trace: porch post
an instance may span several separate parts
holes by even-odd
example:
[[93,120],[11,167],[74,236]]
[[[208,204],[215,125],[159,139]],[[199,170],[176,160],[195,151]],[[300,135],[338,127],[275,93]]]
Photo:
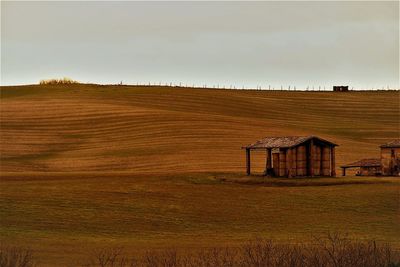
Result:
[[250,175],[251,172],[250,167],[251,169],[250,156],[250,149],[248,148],[246,148],[246,174],[249,175]]
[[271,163],[272,161],[271,156],[272,158],[271,152],[271,148],[267,148],[266,151],[266,167],[265,172],[266,176],[268,174],[268,170],[272,169],[271,168],[272,163]]
[[335,148],[333,145],[331,148],[331,156],[330,154],[331,160],[331,176],[334,177],[336,176],[335,163]]

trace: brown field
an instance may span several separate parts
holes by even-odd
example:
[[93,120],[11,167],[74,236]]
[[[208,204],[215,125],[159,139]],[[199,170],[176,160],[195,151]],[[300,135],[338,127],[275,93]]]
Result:
[[[265,179],[260,176],[244,177],[244,152],[240,147],[268,135],[316,135],[339,144],[336,154],[338,165],[364,158],[379,157],[378,145],[399,136],[400,104],[399,92],[352,92],[348,93],[222,90],[152,87],[83,85],[1,87],[1,135],[0,232],[2,245],[22,245],[32,247],[43,265],[73,265],[85,258],[94,248],[113,245],[142,250],[169,246],[191,248],[238,243],[258,235],[284,241],[297,242],[309,239],[311,235],[332,231],[346,231],[359,238],[373,238],[400,247],[399,210],[399,178],[363,178]],[[253,167],[260,174],[264,163],[263,153],[255,154]]]

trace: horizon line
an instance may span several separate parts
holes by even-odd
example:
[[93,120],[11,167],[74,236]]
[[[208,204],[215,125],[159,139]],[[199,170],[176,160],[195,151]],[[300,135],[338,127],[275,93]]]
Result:
[[[11,87],[34,86],[75,86],[80,85],[109,86],[132,87],[156,87],[179,88],[206,89],[225,90],[242,90],[265,91],[289,91],[293,92],[297,91],[324,92],[333,92],[333,86],[314,86],[300,87],[289,85],[291,86],[277,86],[279,87],[271,86],[258,86],[254,87],[244,86],[236,86],[232,85],[228,86],[222,85],[213,85],[211,86],[206,84],[202,85],[191,84],[181,83],[138,83],[134,84],[124,83],[109,83],[77,82],[73,82],[75,83],[45,84],[35,83],[25,84],[0,85],[0,87]],[[392,88],[388,86],[384,87],[360,88],[356,88],[346,85],[334,85],[337,86],[349,86],[348,91],[400,91],[400,87],[398,88]]]

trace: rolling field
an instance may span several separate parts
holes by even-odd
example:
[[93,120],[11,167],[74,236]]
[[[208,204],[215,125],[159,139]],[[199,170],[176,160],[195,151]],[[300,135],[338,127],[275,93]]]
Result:
[[[73,85],[69,86],[37,86],[1,87],[1,136],[0,231],[2,245],[21,244],[32,247],[40,256],[42,265],[56,264],[73,265],[80,261],[92,250],[103,246],[116,245],[140,250],[169,246],[189,248],[202,247],[218,244],[235,244],[257,235],[270,237],[278,240],[296,242],[309,239],[311,235],[335,230],[348,232],[360,238],[373,238],[399,246],[399,179],[395,178],[325,178],[281,180],[242,176],[245,170],[243,146],[265,136],[284,135],[316,135],[339,144],[336,154],[337,166],[363,158],[379,157],[379,144],[399,137],[400,103],[399,92],[353,92],[349,93],[221,90],[155,87]],[[254,173],[263,172],[264,153],[254,153]]]

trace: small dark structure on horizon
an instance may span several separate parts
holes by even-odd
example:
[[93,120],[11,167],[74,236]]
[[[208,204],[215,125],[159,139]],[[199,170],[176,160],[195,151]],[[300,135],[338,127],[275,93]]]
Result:
[[336,144],[315,136],[289,136],[285,137],[267,137],[242,148],[246,150],[246,172],[249,176],[251,172],[251,150],[266,150],[266,164],[264,174],[270,176],[283,177],[328,176],[336,176],[335,167],[335,148]]
[[333,91],[336,92],[345,92],[349,91],[349,86],[333,86]]
[[341,166],[342,170],[342,176],[346,176],[346,169],[353,168],[359,168],[359,169],[356,175],[359,176],[371,176],[380,175],[381,173],[381,161],[382,160],[373,158],[374,159],[364,159],[348,164]]

